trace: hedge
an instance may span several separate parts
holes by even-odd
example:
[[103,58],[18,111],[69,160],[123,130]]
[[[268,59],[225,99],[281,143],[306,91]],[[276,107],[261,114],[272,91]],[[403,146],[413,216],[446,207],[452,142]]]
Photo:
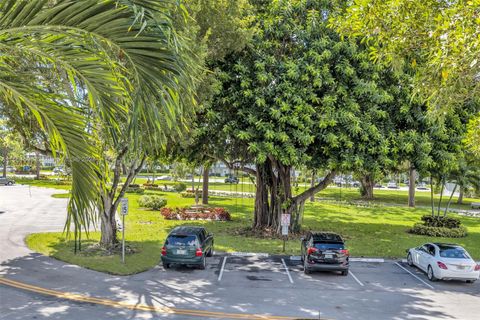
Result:
[[165,206],[167,204],[167,200],[159,196],[155,195],[143,195],[138,199],[138,203],[140,207],[148,208],[154,210],[158,210]]
[[422,235],[436,237],[458,238],[467,236],[467,230],[464,226],[460,226],[456,228],[437,227],[427,226],[421,223],[416,223],[409,231],[410,233],[418,235]]
[[434,227],[441,227],[453,229],[454,228],[458,228],[461,226],[461,222],[458,218],[454,217],[433,216],[431,215],[425,215],[420,219],[425,222],[424,223],[425,226]]

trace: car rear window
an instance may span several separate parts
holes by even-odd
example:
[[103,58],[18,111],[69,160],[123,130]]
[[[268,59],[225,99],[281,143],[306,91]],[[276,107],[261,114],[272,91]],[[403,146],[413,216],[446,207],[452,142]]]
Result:
[[166,241],[166,245],[177,245],[192,246],[196,245],[197,240],[196,236],[190,235],[170,235],[167,239]]
[[440,257],[448,258],[465,259],[469,259],[468,255],[467,254],[463,249],[457,248],[440,248]]
[[314,245],[316,249],[321,250],[343,250],[345,247],[343,243],[334,243],[318,242],[314,242]]

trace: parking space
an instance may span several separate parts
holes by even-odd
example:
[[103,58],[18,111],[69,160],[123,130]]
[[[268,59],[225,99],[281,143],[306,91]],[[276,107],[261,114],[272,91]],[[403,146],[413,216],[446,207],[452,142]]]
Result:
[[260,287],[278,288],[281,287],[292,287],[294,282],[290,273],[281,259],[273,258],[267,258],[255,256],[246,257],[236,256],[225,257],[221,267],[218,281],[220,286],[237,286]]

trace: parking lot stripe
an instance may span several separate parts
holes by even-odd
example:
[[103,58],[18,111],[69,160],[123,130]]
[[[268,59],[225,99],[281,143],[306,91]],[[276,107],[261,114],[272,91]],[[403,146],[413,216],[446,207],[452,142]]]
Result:
[[221,269],[219,274],[218,281],[221,281],[223,274],[227,258],[226,256],[225,256],[222,263]]
[[417,276],[402,266],[397,262],[395,262],[396,265],[414,277],[428,287],[432,289],[436,289],[434,287],[427,283]]
[[358,284],[363,287],[364,285],[353,273],[350,269],[349,271],[349,274],[353,277]]
[[294,283],[289,271],[289,270],[283,258],[281,260],[283,265],[285,269],[290,282],[291,283],[293,284]]

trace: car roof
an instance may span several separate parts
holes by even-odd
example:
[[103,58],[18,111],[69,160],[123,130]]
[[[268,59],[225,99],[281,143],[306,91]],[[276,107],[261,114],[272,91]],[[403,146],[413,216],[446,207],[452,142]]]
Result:
[[172,234],[193,234],[197,235],[201,233],[205,228],[204,227],[194,226],[178,226],[180,227],[176,227],[169,233]]
[[436,243],[432,243],[441,249],[454,248],[463,248],[460,245],[447,243],[440,243],[434,242]]
[[331,232],[311,232],[313,237],[314,241],[330,241],[343,242],[343,240],[341,236],[335,233]]

